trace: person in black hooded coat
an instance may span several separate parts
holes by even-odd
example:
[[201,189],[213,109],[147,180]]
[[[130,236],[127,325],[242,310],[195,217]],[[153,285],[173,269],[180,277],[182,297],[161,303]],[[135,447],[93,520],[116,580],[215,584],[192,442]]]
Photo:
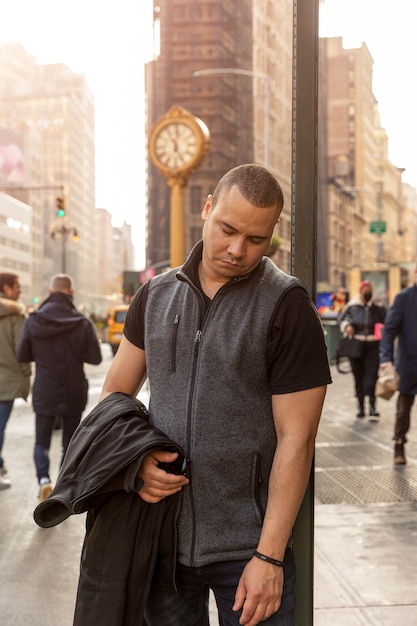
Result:
[[82,413],[86,406],[88,395],[88,382],[84,372],[83,363],[99,364],[102,359],[100,346],[92,322],[76,309],[73,302],[74,289],[71,277],[65,274],[57,274],[51,280],[48,298],[29,317],[25,322],[17,349],[17,358],[19,362],[35,361],[36,371],[32,394],[32,402],[36,417],[36,437],[34,455],[37,477],[40,485],[39,498],[42,502],[52,491],[49,469],[49,451],[52,433],[57,416],[62,418],[62,438],[63,458],[70,439],[81,420]]

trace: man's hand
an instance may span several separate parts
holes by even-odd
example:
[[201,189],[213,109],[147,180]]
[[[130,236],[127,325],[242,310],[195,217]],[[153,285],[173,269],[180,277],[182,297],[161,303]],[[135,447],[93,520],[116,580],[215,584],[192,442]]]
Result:
[[233,610],[236,611],[243,609],[239,622],[243,625],[248,626],[254,626],[265,620],[279,609],[282,594],[284,578],[283,568],[262,561],[256,558],[252,558],[244,569],[237,588]]
[[139,469],[138,475],[145,483],[138,493],[143,500],[149,503],[156,503],[167,497],[179,492],[183,487],[189,483],[189,479],[182,475],[171,474],[158,467],[158,462],[172,463],[178,456],[178,454],[164,451],[154,451],[145,457]]
[[385,361],[387,362],[380,363],[380,367],[381,371],[383,371],[389,367],[393,365],[391,361]]

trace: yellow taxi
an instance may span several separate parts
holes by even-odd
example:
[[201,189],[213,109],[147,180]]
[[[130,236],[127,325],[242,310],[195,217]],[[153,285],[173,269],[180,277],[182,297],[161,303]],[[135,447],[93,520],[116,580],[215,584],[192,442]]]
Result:
[[123,333],[124,326],[129,305],[125,304],[115,306],[111,311],[108,321],[108,342],[110,345],[113,355],[115,355],[119,346]]

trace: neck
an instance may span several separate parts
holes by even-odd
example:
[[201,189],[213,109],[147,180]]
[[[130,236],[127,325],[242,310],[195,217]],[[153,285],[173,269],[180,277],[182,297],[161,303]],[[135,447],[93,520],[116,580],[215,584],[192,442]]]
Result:
[[198,274],[200,282],[201,287],[206,296],[207,296],[212,300],[221,287],[229,281],[224,279],[222,281],[214,276],[211,276],[206,273],[203,268],[203,262],[200,262],[198,269]]

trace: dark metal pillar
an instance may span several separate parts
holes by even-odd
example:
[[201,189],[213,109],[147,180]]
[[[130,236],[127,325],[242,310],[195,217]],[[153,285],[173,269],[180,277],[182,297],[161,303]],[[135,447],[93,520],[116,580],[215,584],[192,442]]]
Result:
[[[293,128],[292,151],[292,188],[291,209],[292,215],[291,270],[302,282],[314,300],[316,291],[316,233],[317,211],[317,128],[318,90],[318,16],[319,0],[294,0],[293,9],[294,26],[293,37]],[[309,626],[313,624],[314,527],[314,461],[309,482],[294,530],[294,550],[297,568],[297,591],[296,622],[297,626]]]

